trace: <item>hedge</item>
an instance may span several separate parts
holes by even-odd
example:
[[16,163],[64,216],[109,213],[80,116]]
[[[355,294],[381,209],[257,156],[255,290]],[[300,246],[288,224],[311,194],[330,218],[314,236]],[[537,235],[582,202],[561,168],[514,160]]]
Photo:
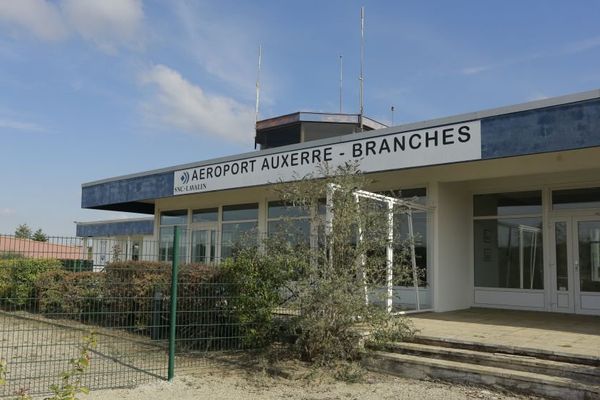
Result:
[[[169,263],[137,261],[112,262],[106,266],[103,272],[71,272],[63,270],[50,270],[39,275],[35,283],[35,292],[39,311],[49,317],[67,319],[108,327],[124,329],[158,339],[166,338],[169,319],[171,280],[171,267]],[[197,264],[187,264],[180,267],[178,285],[177,339],[194,339],[180,342],[188,348],[212,349],[232,345],[230,338],[239,336],[239,325],[229,306],[228,298],[233,295],[230,284],[218,268]]]
[[3,306],[18,307],[26,307],[31,308],[35,306],[35,283],[39,276],[49,271],[54,271],[59,270],[63,267],[61,261],[54,259],[12,258],[14,259],[0,259],[0,300]]

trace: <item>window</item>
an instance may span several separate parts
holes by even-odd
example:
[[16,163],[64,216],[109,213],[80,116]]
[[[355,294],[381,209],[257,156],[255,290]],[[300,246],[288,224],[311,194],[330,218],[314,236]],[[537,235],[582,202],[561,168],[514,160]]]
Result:
[[552,210],[575,209],[579,209],[600,208],[600,188],[581,188],[579,189],[557,190],[552,192]]
[[493,194],[475,195],[473,200],[474,212],[474,216],[505,216],[542,214],[541,191],[529,191],[527,192],[497,193]]
[[173,257],[174,228],[179,226],[179,240],[180,244],[179,255],[181,259],[185,259],[187,256],[187,219],[188,214],[187,210],[176,210],[170,211],[161,212],[160,217],[159,240],[159,260],[164,261],[172,261]]
[[141,242],[136,240],[131,243],[131,260],[136,261],[138,261],[140,259],[141,249]]
[[541,191],[536,191],[526,192],[504,193],[480,195],[474,196],[474,250],[475,286],[482,287],[526,289],[543,289],[543,254],[542,247],[543,241]]
[[310,240],[310,210],[305,207],[290,205],[280,201],[268,202],[268,235],[274,235],[281,234],[286,235],[290,243],[300,243],[309,244]]
[[192,211],[191,247],[191,259],[193,263],[213,263],[217,261],[217,234],[219,215],[219,208],[208,208],[206,209],[198,209]]
[[218,222],[218,208],[212,208],[208,209],[192,210],[192,223],[203,223]]
[[[413,210],[413,232],[415,240],[415,251],[418,273],[419,287],[427,286],[427,212]],[[424,205],[427,204],[427,189],[423,187],[419,188],[415,188],[401,189],[379,192],[380,194],[405,200]],[[395,258],[399,261],[394,263],[404,266],[401,270],[397,270],[394,276],[394,286],[413,286],[413,278],[411,264],[410,260],[399,260],[397,256],[399,249],[395,251]],[[408,239],[408,219],[406,214],[394,214],[394,232],[395,240],[400,243]]]
[[[418,275],[419,287],[427,286],[427,213],[422,211],[413,211],[413,228],[416,262]],[[406,214],[394,214],[394,233],[395,239],[401,243],[409,238],[408,225],[408,218]],[[399,286],[413,286],[412,263],[408,260],[403,260],[405,266],[410,266],[409,270],[397,271],[394,280],[394,285]]]
[[258,213],[258,204],[253,204],[248,204],[229,206],[224,206],[222,216],[221,249],[221,259],[233,256],[237,247],[247,245],[257,245]]

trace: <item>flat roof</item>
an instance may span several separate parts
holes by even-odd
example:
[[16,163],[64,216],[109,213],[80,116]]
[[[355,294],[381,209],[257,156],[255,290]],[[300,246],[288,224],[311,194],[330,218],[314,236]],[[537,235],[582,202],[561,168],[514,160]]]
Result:
[[[360,124],[360,114],[332,113],[304,112],[298,112],[289,114],[257,121],[256,126],[257,131],[279,127],[295,123],[302,122],[338,123],[353,124]],[[377,129],[382,129],[388,126],[363,115],[362,118],[364,126],[372,130]]]
[[[173,172],[179,170],[232,161],[244,158],[248,158],[301,149],[362,139],[390,134],[422,129],[468,121],[510,114],[586,101],[600,98],[600,88],[589,91],[550,98],[490,109],[433,119],[364,132],[339,136],[307,142],[227,156],[141,172],[97,180],[83,183],[82,188],[88,187],[105,183]],[[318,113],[305,113],[309,115]]]

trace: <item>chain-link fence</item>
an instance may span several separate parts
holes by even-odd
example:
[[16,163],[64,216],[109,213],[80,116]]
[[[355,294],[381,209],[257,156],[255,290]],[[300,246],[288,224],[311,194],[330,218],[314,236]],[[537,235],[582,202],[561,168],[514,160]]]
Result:
[[[161,257],[161,248],[181,249],[177,234],[169,245],[145,239],[140,241],[81,238],[50,238],[43,242],[9,236],[0,236],[0,356],[5,366],[6,382],[0,389],[0,396],[10,396],[20,391],[35,394],[48,393],[50,384],[59,383],[61,374],[72,367],[71,360],[77,358],[85,336],[93,335],[98,343],[91,350],[91,363],[83,378],[85,386],[92,389],[132,386],[152,379],[172,377],[175,368],[197,365],[207,353],[238,350],[244,347],[243,331],[230,306],[236,293],[217,265],[211,262],[192,262],[190,255],[176,250]],[[172,301],[174,290],[177,294],[175,305]]]

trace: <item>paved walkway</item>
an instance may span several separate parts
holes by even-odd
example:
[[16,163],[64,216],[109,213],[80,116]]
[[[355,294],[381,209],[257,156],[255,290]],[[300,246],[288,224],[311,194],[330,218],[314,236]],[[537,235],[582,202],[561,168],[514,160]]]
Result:
[[508,346],[529,348],[560,353],[600,357],[600,317],[540,312],[471,308],[473,309],[441,313],[428,313],[411,315],[412,320],[420,331],[419,335]]

